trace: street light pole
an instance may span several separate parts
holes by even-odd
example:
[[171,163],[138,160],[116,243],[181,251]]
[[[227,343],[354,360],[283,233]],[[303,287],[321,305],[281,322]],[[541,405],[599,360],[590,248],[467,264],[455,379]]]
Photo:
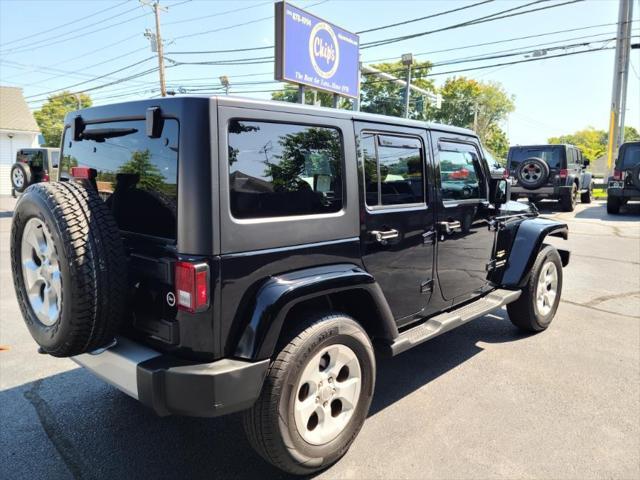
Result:
[[401,58],[402,62],[407,68],[407,74],[405,90],[404,115],[405,118],[409,118],[409,107],[410,101],[411,81],[413,58],[412,53],[403,54]]

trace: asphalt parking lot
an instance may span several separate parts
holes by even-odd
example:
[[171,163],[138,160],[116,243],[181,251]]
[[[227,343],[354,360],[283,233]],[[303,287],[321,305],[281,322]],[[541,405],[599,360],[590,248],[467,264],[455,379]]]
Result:
[[[345,458],[317,478],[549,478],[640,478],[640,205],[632,205],[617,216],[608,216],[603,202],[579,206],[573,214],[555,212],[553,203],[542,213],[569,222],[570,240],[552,239],[572,249],[572,262],[565,271],[563,298],[551,329],[535,336],[520,335],[511,325],[504,311],[479,319],[391,360],[379,360],[376,393],[367,423]],[[133,400],[84,371],[69,360],[39,355],[19,313],[11,280],[8,243],[13,200],[0,197],[0,453],[0,478],[283,478],[282,474],[260,460],[245,441],[238,416],[209,419],[169,417],[159,418]]]

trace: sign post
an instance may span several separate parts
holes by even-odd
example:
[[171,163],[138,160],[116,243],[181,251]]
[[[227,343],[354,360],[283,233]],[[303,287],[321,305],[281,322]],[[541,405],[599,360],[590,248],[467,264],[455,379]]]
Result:
[[275,30],[276,34],[275,49],[275,79],[299,85],[300,103],[304,103],[304,86],[355,99],[359,99],[359,37],[320,18],[281,0],[275,4]]

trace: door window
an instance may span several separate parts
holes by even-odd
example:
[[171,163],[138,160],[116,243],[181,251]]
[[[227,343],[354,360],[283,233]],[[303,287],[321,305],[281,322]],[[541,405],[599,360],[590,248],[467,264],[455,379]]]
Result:
[[363,162],[366,197],[366,205],[373,207],[412,204],[421,204],[425,202],[424,172],[424,157],[422,143],[419,138],[369,133],[364,133],[361,138],[361,157]]
[[440,144],[439,148],[440,160],[440,169],[442,196],[444,201],[451,200],[485,199],[486,196],[484,186],[481,167],[478,155],[474,148],[463,146]]
[[228,158],[231,213],[237,218],[259,218],[331,213],[341,211],[343,204],[343,149],[341,135],[337,129],[317,126],[308,126],[285,123],[231,120],[228,130],[229,151]]

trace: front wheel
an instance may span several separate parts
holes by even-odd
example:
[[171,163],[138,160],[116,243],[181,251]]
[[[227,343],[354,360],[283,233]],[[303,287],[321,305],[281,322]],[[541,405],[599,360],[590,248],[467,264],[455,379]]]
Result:
[[559,304],[562,288],[562,262],[556,249],[551,246],[545,246],[538,254],[531,270],[529,278],[518,300],[506,306],[512,323],[520,329],[531,332],[539,332],[544,330],[549,326],[555,315]]
[[375,359],[371,342],[362,327],[351,318],[342,314],[327,314],[308,321],[291,338],[271,364],[260,397],[251,409],[244,413],[244,428],[250,443],[263,458],[284,471],[295,474],[309,474],[328,467],[344,455],[359,432],[366,418],[373,394],[375,381]]
[[588,204],[592,203],[593,197],[593,188],[590,184],[587,190],[587,191],[581,193],[581,203]]

